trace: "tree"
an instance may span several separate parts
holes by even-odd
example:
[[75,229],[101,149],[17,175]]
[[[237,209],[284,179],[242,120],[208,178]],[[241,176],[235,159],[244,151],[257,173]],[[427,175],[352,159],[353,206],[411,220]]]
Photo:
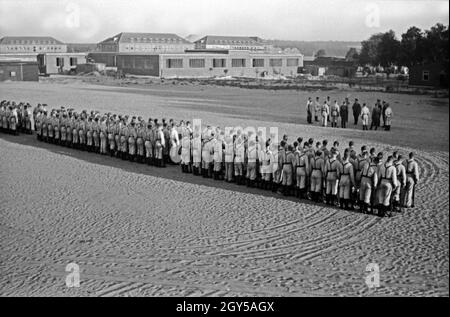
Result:
[[389,31],[381,35],[381,39],[377,47],[377,55],[378,63],[385,68],[390,67],[397,64],[399,59],[399,55],[400,43],[397,39],[394,30]]
[[443,63],[448,71],[449,55],[449,28],[440,23],[438,23],[429,30],[425,31],[426,35],[425,45],[426,49],[426,62],[429,62],[436,63],[434,62]]
[[358,52],[356,48],[353,47],[349,49],[345,57],[346,61],[357,61],[359,60],[359,56]]
[[382,33],[376,33],[378,34],[373,34],[369,39],[362,42],[362,46],[361,51],[359,57],[359,61],[361,65],[371,65],[375,66],[379,64],[378,55],[378,46],[381,41]]
[[320,49],[316,52],[315,57],[315,58],[322,57],[326,56],[326,53],[324,49]]
[[425,53],[426,49],[424,33],[422,30],[414,26],[408,29],[403,35],[400,43],[399,60],[399,65],[410,67],[422,63],[425,58]]

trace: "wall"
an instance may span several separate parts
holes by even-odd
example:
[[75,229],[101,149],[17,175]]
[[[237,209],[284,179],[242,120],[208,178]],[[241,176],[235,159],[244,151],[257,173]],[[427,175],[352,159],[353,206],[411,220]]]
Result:
[[[431,64],[427,65],[412,66],[409,70],[409,84],[415,86],[441,87],[448,87],[448,72],[446,72],[445,67],[438,64]],[[429,80],[427,81],[423,80],[423,72],[428,70],[429,74]]]
[[[13,81],[39,81],[38,72],[38,67],[37,63],[30,63],[26,64],[22,63],[13,63],[9,64],[3,63],[5,64],[0,64],[0,81],[10,80]],[[15,72],[15,76],[11,76],[11,72]]]
[[163,43],[141,43],[143,44],[137,43],[119,43],[119,52],[124,53],[145,53],[149,54],[168,53],[183,53],[185,50],[194,48],[194,44],[182,43],[177,44]]
[[[68,53],[66,54],[43,54],[39,55],[40,65],[40,71],[47,74],[56,74],[64,72],[67,72],[76,67],[76,65],[70,66],[70,58],[77,58],[77,64],[86,64],[86,55],[82,53],[74,53],[72,54]],[[57,58],[63,59],[63,65],[62,69],[57,66]],[[43,61],[44,65],[41,65]]]
[[117,55],[117,67],[125,73],[137,75],[159,76],[159,59],[158,55]]

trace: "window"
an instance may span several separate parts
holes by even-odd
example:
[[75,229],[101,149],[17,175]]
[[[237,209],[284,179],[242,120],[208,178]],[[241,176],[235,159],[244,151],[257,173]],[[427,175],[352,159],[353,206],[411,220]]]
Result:
[[204,68],[205,66],[205,59],[189,59],[189,67],[192,68]]
[[232,67],[246,67],[246,60],[244,59],[232,59]]
[[287,61],[287,66],[295,66],[295,67],[299,66],[299,62],[298,58],[288,58]]
[[167,59],[166,62],[167,68],[183,68],[183,59]]
[[422,76],[422,80],[425,81],[429,81],[430,74],[429,71],[423,71]]
[[213,67],[216,68],[225,68],[226,66],[226,59],[213,59]]
[[281,67],[282,65],[282,59],[270,59],[270,66],[273,67]]
[[253,59],[253,67],[264,67],[264,59]]
[[10,77],[16,77],[16,72],[12,71],[10,73]]
[[70,60],[70,66],[76,66],[77,64],[77,58],[75,57],[71,57]]
[[59,67],[63,67],[64,65],[64,59],[60,57],[57,57],[56,60],[56,66]]

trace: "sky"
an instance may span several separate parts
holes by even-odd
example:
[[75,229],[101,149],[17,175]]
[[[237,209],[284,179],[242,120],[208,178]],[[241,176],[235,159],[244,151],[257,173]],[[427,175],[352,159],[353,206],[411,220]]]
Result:
[[96,43],[121,32],[175,33],[184,37],[191,34],[200,36],[209,35],[230,35],[259,36],[266,39],[317,41],[325,40],[346,41],[360,41],[366,39],[372,34],[393,29],[398,37],[411,26],[427,29],[439,22],[449,25],[449,0],[384,0],[380,1],[362,0],[171,0],[0,0],[0,36],[52,36],[66,43]]

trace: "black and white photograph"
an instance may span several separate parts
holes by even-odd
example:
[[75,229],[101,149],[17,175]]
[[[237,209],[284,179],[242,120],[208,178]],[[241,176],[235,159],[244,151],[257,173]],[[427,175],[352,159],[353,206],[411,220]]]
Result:
[[0,297],[127,297],[170,298],[163,307],[169,313],[195,312],[202,316],[217,312],[283,312],[283,299],[306,297],[449,297],[449,0],[0,0]]

